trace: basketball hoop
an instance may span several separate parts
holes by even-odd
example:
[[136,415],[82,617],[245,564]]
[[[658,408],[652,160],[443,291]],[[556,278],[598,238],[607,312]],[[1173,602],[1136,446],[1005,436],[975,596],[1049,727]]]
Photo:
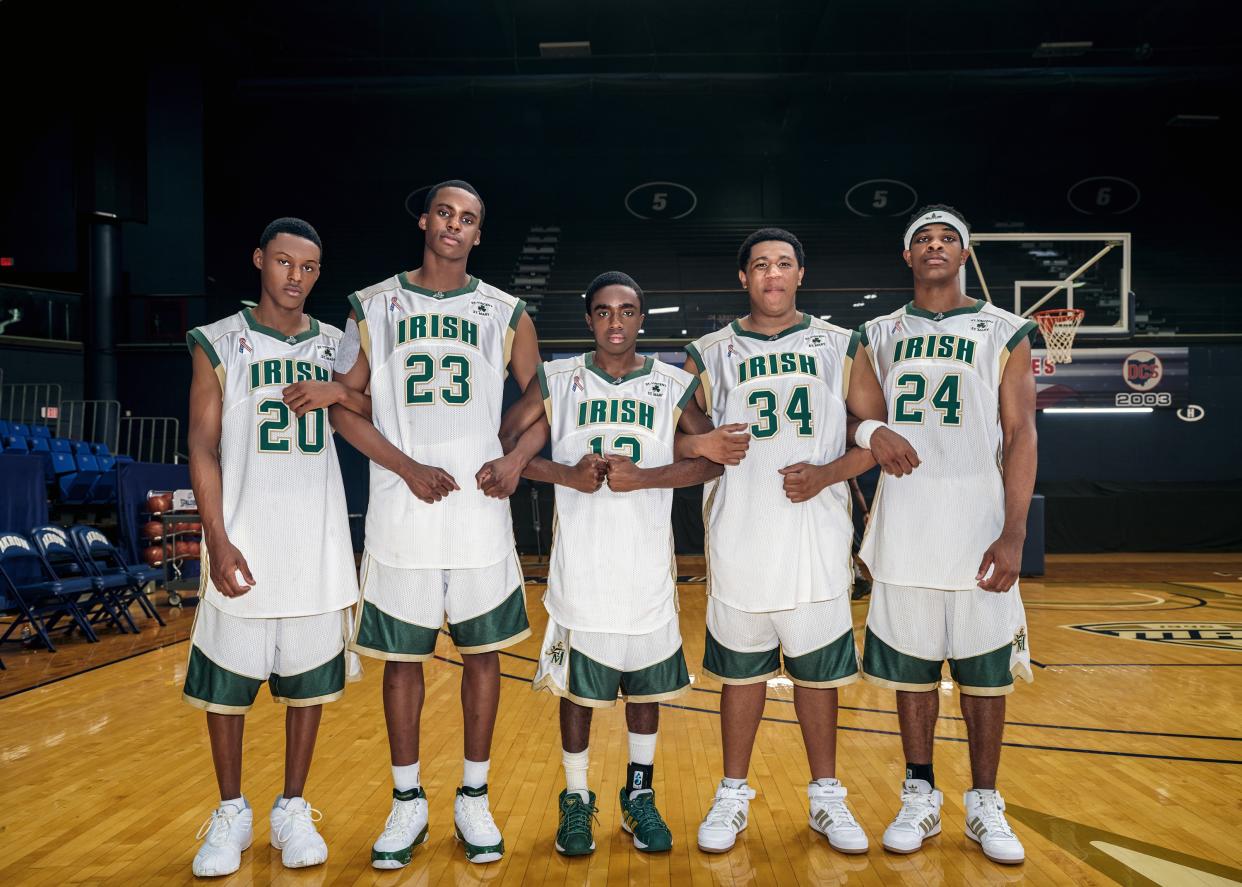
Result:
[[1079,327],[1085,315],[1085,311],[1080,308],[1042,310],[1034,313],[1034,318],[1046,343],[1047,358],[1052,364],[1072,362],[1072,346]]

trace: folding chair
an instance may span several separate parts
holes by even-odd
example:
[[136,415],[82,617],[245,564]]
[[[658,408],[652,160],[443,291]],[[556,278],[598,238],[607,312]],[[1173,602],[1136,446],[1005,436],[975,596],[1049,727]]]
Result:
[[127,565],[117,549],[112,544],[97,528],[76,524],[70,531],[70,536],[87,565],[101,578],[127,578],[126,586],[117,594],[126,614],[131,603],[137,602],[142,611],[156,620],[162,626],[166,624],[144,590],[151,581],[162,581],[165,572],[161,569]]
[[0,534],[0,585],[15,605],[19,615],[0,637],[0,642],[7,640],[22,624],[29,623],[42,644],[52,653],[57,649],[49,637],[60,618],[65,615],[71,620],[70,629],[77,627],[89,641],[94,642],[99,639],[76,604],[82,580],[67,584],[57,580],[50,567],[29,541],[17,533]]
[[63,528],[51,525],[33,528],[30,534],[37,549],[62,583],[82,579],[90,584],[77,604],[92,625],[107,619],[124,634],[127,629],[137,634],[138,629],[121,602],[119,592],[131,583],[128,575],[105,578],[97,575],[88,565]]

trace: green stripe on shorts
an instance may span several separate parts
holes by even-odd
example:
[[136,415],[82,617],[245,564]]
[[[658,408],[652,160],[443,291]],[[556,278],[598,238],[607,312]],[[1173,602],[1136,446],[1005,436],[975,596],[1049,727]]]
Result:
[[842,682],[857,674],[858,670],[857,654],[852,631],[847,629],[840,637],[819,649],[796,657],[784,656],[784,671],[791,680],[805,684],[825,684]]
[[213,707],[246,709],[253,704],[263,681],[234,673],[218,665],[210,659],[196,646],[192,646],[183,691],[186,697]]
[[430,656],[434,651],[439,629],[425,627],[402,621],[382,611],[369,601],[364,601],[354,645],[364,653],[371,651],[378,653],[405,656]]
[[970,695],[998,695],[1013,687],[1014,681],[1011,669],[1012,651],[1012,643],[1008,643],[996,650],[959,660],[949,660],[951,675],[958,684],[961,692]]
[[519,635],[525,636],[530,630],[525,604],[524,587],[518,586],[501,604],[488,612],[449,626],[449,632],[455,644],[461,652],[483,652],[505,646],[505,642],[515,638]]
[[746,653],[731,650],[721,644],[714,638],[709,630],[706,635],[703,663],[704,669],[719,678],[729,681],[745,683],[761,680],[779,672],[780,668],[779,646],[770,650]]
[[269,687],[273,697],[295,705],[300,702],[311,704],[339,695],[343,691],[345,684],[345,654],[343,650],[327,662],[300,674],[289,676],[283,676],[274,674],[269,677]]
[[892,648],[874,634],[869,625],[866,630],[863,663],[864,676],[895,688],[916,691],[932,689],[940,679],[942,670],[942,661],[927,660],[905,654]]

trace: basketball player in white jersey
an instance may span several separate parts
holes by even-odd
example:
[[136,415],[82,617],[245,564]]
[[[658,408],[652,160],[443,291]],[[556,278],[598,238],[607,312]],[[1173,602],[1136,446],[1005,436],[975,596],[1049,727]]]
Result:
[[[319,817],[303,797],[323,704],[341,697],[345,681],[349,609],[358,593],[342,478],[325,408],[294,412],[284,401],[300,381],[328,382],[342,332],[303,313],[304,304],[320,274],[321,242],[313,227],[300,219],[281,218],[268,225],[252,258],[262,277],[259,305],[188,333],[194,372],[190,395],[189,468],[203,527],[202,577],[183,695],[188,704],[205,710],[221,802],[199,834],[204,840],[191,865],[197,877],[235,873],[252,838],[253,813],[240,788],[244,717],[266,679],[274,699],[287,704],[284,790],[270,810],[271,842],[288,868],[325,863],[328,848],[312,822]],[[349,407],[364,408],[363,398],[341,395]]]
[[420,781],[419,724],[424,694],[423,661],[431,658],[444,621],[463,661],[462,694],[465,757],[462,783],[455,800],[455,833],[470,861],[483,864],[503,857],[503,838],[490,813],[487,786],[491,744],[499,697],[499,651],[529,636],[523,581],[515,551],[508,502],[485,496],[471,480],[484,463],[502,455],[498,434],[506,372],[525,390],[540,363],[536,336],[524,302],[466,273],[469,251],[479,243],[485,210],[481,198],[469,184],[455,179],[431,188],[418,226],[425,232],[421,266],[354,293],[336,378],[357,393],[371,388],[371,421],[339,404],[331,409],[340,433],[372,461],[359,611],[352,650],[385,661],[384,701],[394,782],[392,811],[372,850],[372,866],[385,869],[404,867],[428,834],[427,800]]
[[1013,690],[1015,674],[1031,681],[1028,632],[1017,582],[1028,510],[1036,472],[1035,386],[1031,368],[1031,337],[1036,324],[961,292],[958,273],[969,257],[969,228],[959,211],[937,204],[918,210],[905,231],[903,256],[913,272],[915,299],[899,310],[863,324],[863,343],[883,386],[889,409],[888,428],[864,421],[855,432],[860,446],[886,447],[895,430],[915,447],[923,465],[909,477],[882,476],[860,554],[874,577],[865,644],[864,677],[873,683],[895,689],[906,765],[901,811],[883,835],[885,849],[908,854],[940,830],[941,792],[935,789],[932,756],[942,664],[947,658],[967,725],[973,786],[963,797],[968,836],[996,863],[1021,863],[1023,847],[1007,823],[996,780],[1005,716],[1005,695]]
[[[673,488],[696,485],[720,474],[722,468],[706,459],[674,460],[675,433],[706,433],[712,427],[693,399],[699,380],[676,367],[636,354],[637,338],[644,319],[644,297],[640,286],[626,274],[614,271],[599,275],[585,290],[586,319],[596,344],[594,352],[541,364],[536,385],[506,413],[500,434],[508,454],[482,468],[477,480],[488,495],[510,496],[520,475],[556,485],[556,526],[545,598],[549,619],[533,689],[546,689],[560,697],[560,719],[566,787],[560,794],[556,850],[567,856],[587,855],[595,849],[592,827],[597,795],[588,789],[589,739],[593,708],[614,707],[619,692],[625,698],[630,760],[620,798],[624,828],[640,852],[671,850],[672,835],[655,805],[653,774],[660,701],[674,698],[690,688],[677,615],[671,512]],[[537,457],[550,436],[552,460]]]
[[[869,364],[856,358],[859,335],[798,311],[795,297],[804,275],[804,249],[793,233],[770,227],[747,236],[738,253],[739,278],[750,297],[750,314],[688,346],[687,370],[702,379],[696,396],[714,424],[745,423],[752,443],[743,460],[705,488],[704,510],[709,589],[704,670],[722,682],[721,713],[724,777],[697,836],[701,850],[724,853],[748,823],[749,800],[756,794],[746,783],[751,751],[764,708],[766,681],[784,671],[795,686],[794,699],[810,766],[810,825],[842,853],[865,853],[869,841],[845,802],[846,790],[836,778],[837,688],[858,680],[857,653],[852,634],[849,591],[852,585],[850,495],[846,481],[875,464],[869,451],[847,447],[847,411],[859,418],[884,418],[883,396]],[[719,434],[683,438],[678,456],[699,455],[698,445]]]

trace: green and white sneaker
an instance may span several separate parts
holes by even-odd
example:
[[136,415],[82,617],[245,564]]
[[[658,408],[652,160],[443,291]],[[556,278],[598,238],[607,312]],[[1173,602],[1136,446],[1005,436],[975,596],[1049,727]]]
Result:
[[623,788],[620,793],[620,803],[622,811],[622,829],[633,836],[634,847],[643,852],[663,852],[671,850],[672,844],[671,832],[655,806],[654,791],[649,789],[635,791],[632,796],[629,790]]
[[414,849],[428,839],[428,803],[423,790],[421,786],[402,792],[394,789],[392,810],[386,822],[384,830],[372,847],[371,864],[375,869],[398,869],[410,863]]
[[504,853],[503,838],[490,812],[487,785],[476,788],[458,787],[455,802],[455,836],[463,845],[468,860],[473,863],[486,863],[500,860]]
[[559,823],[555,842],[556,850],[564,856],[575,856],[588,855],[596,849],[592,831],[592,819],[597,810],[595,793],[588,791],[588,800],[583,801],[580,792],[563,790],[558,798],[559,810]]

